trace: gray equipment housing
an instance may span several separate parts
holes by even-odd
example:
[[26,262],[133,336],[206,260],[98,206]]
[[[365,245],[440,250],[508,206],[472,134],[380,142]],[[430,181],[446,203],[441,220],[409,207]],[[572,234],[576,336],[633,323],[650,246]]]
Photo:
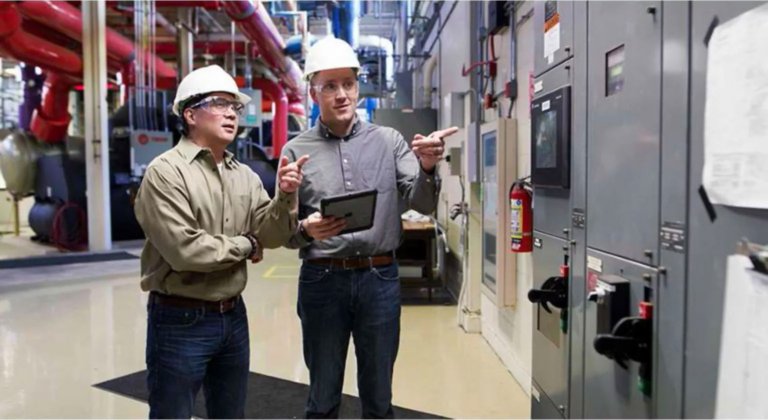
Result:
[[[555,336],[551,314],[534,305],[532,414],[533,418],[709,418],[714,417],[726,263],[727,256],[734,253],[738,241],[745,236],[757,243],[768,243],[768,211],[714,205],[715,217],[710,216],[699,194],[704,160],[704,114],[708,35],[713,27],[765,3],[755,2],[536,2],[535,7],[535,99],[565,85],[571,85],[570,189],[534,189],[534,234],[537,239],[533,254],[533,288],[537,288],[563,264],[563,254],[569,255],[567,327]],[[627,360],[623,365],[596,351],[595,340],[618,316],[639,318],[641,302],[653,304],[652,317],[644,324],[650,327],[650,363]],[[549,57],[543,53],[554,48],[543,30],[552,30],[553,12],[558,14],[559,48]],[[674,246],[664,243],[670,231],[679,236]],[[617,292],[597,296],[600,287],[613,287]]]

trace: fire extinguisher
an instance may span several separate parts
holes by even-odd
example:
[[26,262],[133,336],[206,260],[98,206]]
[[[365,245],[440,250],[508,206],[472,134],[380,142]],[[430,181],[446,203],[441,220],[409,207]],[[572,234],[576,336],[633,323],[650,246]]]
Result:
[[515,253],[524,253],[531,252],[533,243],[532,232],[533,225],[532,202],[531,194],[529,190],[530,186],[524,179],[516,180],[512,185],[509,192],[510,212],[510,229],[511,251]]

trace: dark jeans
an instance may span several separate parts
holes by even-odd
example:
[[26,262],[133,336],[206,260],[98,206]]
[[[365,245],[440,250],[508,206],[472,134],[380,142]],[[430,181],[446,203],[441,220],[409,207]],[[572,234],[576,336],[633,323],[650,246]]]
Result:
[[205,309],[186,309],[154,304],[151,298],[148,307],[148,321],[146,359],[148,375],[150,418],[191,418],[193,411],[195,397],[202,385],[204,389],[208,418],[245,418],[244,412],[250,356],[248,323],[245,306],[241,298],[233,310],[223,314]]
[[351,270],[338,269],[304,263],[301,269],[297,307],[302,326],[304,356],[310,375],[310,391],[305,413],[308,418],[327,417],[338,417],[341,398],[345,364],[350,335],[354,340],[358,371],[358,388],[361,401],[363,418],[394,418],[391,401],[393,369],[399,346],[400,318],[400,285],[397,265]]

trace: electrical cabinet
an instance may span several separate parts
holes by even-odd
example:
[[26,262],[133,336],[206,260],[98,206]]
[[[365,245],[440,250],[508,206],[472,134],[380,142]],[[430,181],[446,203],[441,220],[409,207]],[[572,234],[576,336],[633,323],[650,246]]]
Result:
[[[588,248],[587,255],[587,291],[589,296],[586,309],[585,334],[585,368],[584,417],[589,418],[653,418],[652,403],[652,387],[650,351],[652,329],[647,329],[648,336],[645,342],[634,337],[633,324],[642,316],[640,308],[655,305],[654,292],[657,280],[657,269]],[[647,350],[648,360],[636,361],[629,357]],[[649,311],[649,323],[654,322]]]
[[568,292],[570,280],[567,270],[570,246],[565,240],[543,233],[534,231],[533,267],[533,287],[528,293],[528,298],[534,305],[533,328],[533,343],[534,353],[532,371],[532,378],[537,388],[546,398],[534,401],[533,405],[542,405],[551,401],[554,409],[538,408],[546,412],[558,413],[559,417],[567,417],[568,393],[568,357],[569,353],[568,332]]
[[658,253],[660,168],[661,68],[661,5],[657,2],[596,2],[588,4],[588,74],[589,78],[587,152],[587,182],[589,186],[587,194],[588,219],[587,230],[590,246],[643,263],[655,264]]
[[[534,190],[534,229],[564,239],[568,238],[568,229],[570,225],[570,191],[562,186],[563,176],[570,180],[570,100],[560,100],[557,110],[552,109],[552,99],[547,105],[547,98],[553,98],[560,92],[569,92],[573,76],[572,65],[573,59],[551,70],[535,80],[535,94],[532,104],[531,139],[531,158],[532,178],[534,185],[543,177],[546,182],[541,182]],[[561,188],[550,188],[557,183]],[[545,118],[545,115],[554,116],[554,119]],[[568,116],[563,119],[563,113]]]
[[574,26],[574,1],[562,1],[547,0],[534,2],[534,55],[535,76],[538,76],[551,69],[556,67],[573,56]]

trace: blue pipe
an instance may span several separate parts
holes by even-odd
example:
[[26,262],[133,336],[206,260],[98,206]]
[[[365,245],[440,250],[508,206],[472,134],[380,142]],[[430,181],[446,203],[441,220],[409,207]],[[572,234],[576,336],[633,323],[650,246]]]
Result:
[[[286,40],[286,45],[284,50],[287,55],[300,55],[301,51],[302,35],[294,35]],[[309,36],[309,42],[310,46],[316,42],[318,38],[310,33]]]
[[311,110],[310,113],[310,127],[314,127],[315,126],[320,115],[320,113],[319,106],[315,103],[314,102]]
[[361,6],[360,0],[350,0],[341,2],[340,6],[334,7],[331,13],[332,29],[334,36],[347,42],[356,49],[358,45],[359,29],[359,22]]
[[373,121],[373,113],[374,111],[377,107],[377,99],[372,97],[367,97],[366,100],[366,109],[368,118],[368,122]]

